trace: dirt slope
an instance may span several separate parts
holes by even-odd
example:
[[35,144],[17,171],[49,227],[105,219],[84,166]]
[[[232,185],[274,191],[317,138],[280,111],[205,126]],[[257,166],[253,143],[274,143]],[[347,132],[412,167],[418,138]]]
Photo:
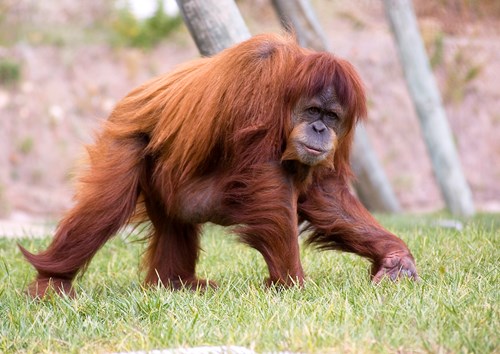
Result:
[[[73,177],[78,167],[84,144],[91,142],[93,133],[118,100],[139,83],[197,55],[196,50],[185,30],[148,53],[133,49],[112,49],[106,44],[73,43],[62,45],[38,44],[18,44],[12,47],[0,48],[0,57],[17,58],[23,65],[22,79],[16,87],[0,87],[0,217],[15,219],[38,217],[57,217],[72,204]],[[357,8],[325,2],[319,12],[321,21],[335,53],[352,61],[359,70],[366,84],[369,102],[368,130],[375,148],[406,211],[436,210],[444,206],[433,177],[429,159],[421,136],[417,118],[408,95],[392,39],[381,9],[375,2]],[[430,51],[437,63],[435,72],[446,103],[446,109],[467,178],[471,186],[477,207],[483,210],[500,210],[500,58],[500,34],[477,23],[457,33],[447,33],[440,22],[428,17],[420,19],[421,29]],[[267,7],[252,12],[247,19],[254,33],[277,28],[277,23]]]

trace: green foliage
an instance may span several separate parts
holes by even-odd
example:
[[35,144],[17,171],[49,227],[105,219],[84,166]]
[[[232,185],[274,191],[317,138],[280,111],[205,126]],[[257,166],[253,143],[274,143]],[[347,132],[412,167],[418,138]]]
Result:
[[444,33],[440,31],[436,35],[432,44],[430,62],[431,66],[433,69],[442,64],[444,60]]
[[117,35],[117,41],[119,44],[147,49],[151,48],[164,39],[182,23],[181,17],[177,16],[174,17],[167,15],[164,11],[163,1],[158,0],[156,10],[152,16],[144,20],[138,20],[128,8],[121,9],[112,25],[113,29]]
[[475,61],[471,56],[470,52],[467,48],[459,47],[455,49],[452,57],[446,57],[445,36],[443,32],[439,31],[430,42],[428,46],[431,67],[435,70],[442,73],[445,78],[443,90],[443,97],[446,102],[459,103],[463,100],[471,83],[479,77],[484,67]]
[[359,31],[365,29],[367,26],[365,22],[360,18],[356,11],[352,10],[344,10],[339,12],[338,11],[337,16],[345,20],[349,21],[353,29]]
[[[265,289],[263,282],[267,272],[264,261],[257,252],[235,242],[233,237],[218,227],[206,227],[203,239],[203,251],[198,270],[199,276],[219,281],[219,288],[201,293],[141,288],[137,262],[144,248],[137,241],[142,235],[115,238],[98,253],[86,273],[76,284],[77,299],[50,297],[42,301],[35,301],[25,297],[24,290],[35,273],[23,259],[16,245],[19,240],[0,238],[0,352],[62,352],[111,352],[211,345],[240,345],[262,352],[288,351],[295,352],[364,352],[377,353],[400,352],[486,353],[499,351],[500,310],[498,306],[500,299],[500,215],[481,215],[464,225],[463,231],[439,226],[451,223],[439,222],[439,217],[392,216],[384,218],[383,223],[407,242],[416,258],[422,280],[418,283],[404,280],[397,283],[385,282],[377,286],[369,282],[369,263],[357,256],[332,252],[319,252],[305,247],[302,252],[303,264],[308,276],[304,289]],[[48,246],[49,238],[20,240],[21,244],[34,252]]]
[[27,155],[33,151],[34,145],[34,141],[32,137],[29,136],[24,138],[18,143],[18,149],[23,155]]
[[21,65],[13,60],[5,58],[0,58],[0,85],[13,85],[19,83],[21,76]]
[[444,95],[445,101],[456,103],[460,103],[464,99],[468,85],[478,77],[482,70],[483,66],[473,61],[462,49],[458,49],[452,59],[448,64],[446,68],[446,85]]

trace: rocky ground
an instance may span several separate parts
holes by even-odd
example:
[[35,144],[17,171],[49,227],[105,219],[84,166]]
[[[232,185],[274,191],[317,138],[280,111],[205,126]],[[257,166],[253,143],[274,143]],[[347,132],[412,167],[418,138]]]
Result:
[[[121,47],[113,47],[103,41],[67,40],[62,43],[23,41],[0,47],[0,58],[13,58],[22,64],[22,76],[16,85],[0,86],[0,218],[12,220],[24,220],[56,218],[72,204],[73,178],[84,153],[83,145],[92,142],[93,133],[109,113],[115,103],[135,86],[153,76],[169,70],[176,65],[197,56],[197,51],[185,29],[180,31],[150,51]],[[319,17],[330,43],[336,54],[346,58],[355,64],[366,84],[369,102],[369,118],[367,125],[372,142],[405,211],[425,211],[441,209],[444,205],[434,178],[415,112],[408,94],[391,35],[379,2],[363,2],[364,6],[353,7],[345,2],[320,1]],[[419,18],[421,29],[431,57],[465,173],[472,189],[477,209],[500,211],[500,33],[496,22],[471,21],[457,16],[452,26],[442,18],[423,13]],[[243,10],[253,33],[279,29],[277,21],[264,1],[257,1],[258,6],[244,6]],[[72,27],[70,10],[66,20],[56,16],[58,26]],[[51,26],[50,17],[37,12],[37,22],[49,21],[46,26]],[[61,1],[62,6],[73,2]]]

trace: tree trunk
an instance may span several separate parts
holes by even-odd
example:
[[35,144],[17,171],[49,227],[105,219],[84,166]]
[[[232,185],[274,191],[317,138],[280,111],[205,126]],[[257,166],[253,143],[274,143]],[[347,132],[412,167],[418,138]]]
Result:
[[[365,129],[361,124],[357,128],[351,161],[357,180],[354,186],[361,201],[370,210],[384,212],[399,212],[401,208],[394,192],[382,167],[374,152]],[[272,3],[285,28],[294,32],[302,46],[314,49],[320,51],[328,51],[329,49],[322,29],[311,5],[308,0],[272,0]]]
[[407,85],[418,115],[427,147],[430,155],[434,171],[443,196],[450,211],[455,215],[470,216],[474,214],[474,206],[471,192],[463,173],[460,162],[453,140],[441,99],[425,50],[419,31],[411,0],[384,0],[385,9],[397,46]]
[[275,10],[280,19],[282,25],[288,32],[294,32],[300,44],[309,48],[319,51],[328,51],[329,49],[326,42],[323,31],[316,16],[313,8],[308,0],[272,0],[272,3]]
[[357,178],[354,184],[358,197],[369,210],[373,210],[389,212],[400,212],[400,205],[388,181],[383,169],[380,165],[369,139],[366,130],[363,125],[359,125],[356,129],[351,161],[353,171]]
[[176,0],[186,24],[200,52],[204,56],[210,56],[215,54],[228,47],[245,40],[250,37],[250,33],[236,5],[233,0]]

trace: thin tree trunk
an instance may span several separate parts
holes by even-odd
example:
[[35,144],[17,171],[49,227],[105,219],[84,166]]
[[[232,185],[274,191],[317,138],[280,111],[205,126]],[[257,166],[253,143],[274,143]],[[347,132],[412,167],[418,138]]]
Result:
[[210,56],[215,54],[228,47],[245,40],[250,37],[250,33],[234,1],[232,0],[176,0],[186,24],[200,52],[204,56]]
[[351,163],[353,171],[357,178],[354,185],[359,198],[369,210],[373,210],[389,212],[396,212],[400,211],[400,205],[388,181],[383,169],[380,165],[363,124],[358,126],[355,133],[355,138],[352,153]]
[[435,175],[448,208],[454,215],[471,216],[475,211],[471,192],[462,170],[459,158],[441,99],[419,31],[411,0],[384,0],[385,9],[397,46],[407,85],[418,115],[427,147],[430,155]]
[[294,32],[300,44],[309,48],[319,51],[328,51],[329,49],[325,39],[323,31],[320,25],[313,8],[308,0],[272,0],[272,3],[275,10],[280,19],[282,26],[288,31]]
[[[354,146],[351,160],[353,169],[357,179],[355,186],[358,196],[368,210],[386,212],[399,212],[401,208],[398,200],[381,165],[374,152],[364,126],[359,125],[356,132]],[[320,51],[329,51],[329,47],[325,39],[325,36],[309,0],[272,0],[272,3],[285,28],[294,31],[301,45],[310,48]]]

